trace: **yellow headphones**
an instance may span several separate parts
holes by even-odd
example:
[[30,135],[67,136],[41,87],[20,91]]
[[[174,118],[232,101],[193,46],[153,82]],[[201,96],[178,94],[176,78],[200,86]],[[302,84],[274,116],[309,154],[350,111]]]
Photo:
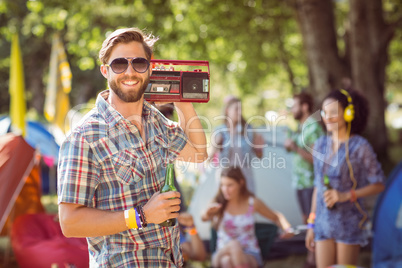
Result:
[[[352,98],[349,93],[345,90],[340,88],[340,92],[347,97],[348,104],[346,108],[344,110],[344,120],[348,123],[348,125],[347,133],[350,138],[351,125],[351,122],[354,118],[355,112],[354,107],[352,102]],[[345,145],[345,149],[346,161],[348,166],[350,177],[351,180],[353,184],[351,189],[354,191],[355,190],[357,186],[357,182],[354,176],[353,167],[351,162],[349,158],[349,138],[348,138]],[[367,218],[367,213],[360,207],[359,203],[355,200],[354,203],[357,208],[359,211],[363,216],[363,217],[359,223],[359,228],[363,230],[363,225]]]
[[354,118],[355,113],[354,108],[352,101],[352,97],[350,95],[346,90],[342,89],[340,89],[340,92],[347,97],[348,104],[346,108],[344,110],[344,120],[348,123],[350,123]]

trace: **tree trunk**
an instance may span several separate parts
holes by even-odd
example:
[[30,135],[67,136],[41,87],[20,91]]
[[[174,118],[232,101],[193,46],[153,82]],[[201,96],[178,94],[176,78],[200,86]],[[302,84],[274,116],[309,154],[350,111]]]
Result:
[[370,110],[370,115],[365,134],[377,153],[379,158],[387,158],[387,130],[385,124],[385,110],[386,106],[384,96],[385,71],[388,60],[387,53],[388,45],[391,38],[388,32],[382,16],[382,11],[381,0],[350,0],[350,44],[352,76],[352,81],[354,88],[362,93],[368,99]]
[[320,103],[326,94],[332,89],[340,85],[342,79],[346,77],[350,77],[347,65],[343,62],[338,53],[338,49],[336,41],[336,35],[334,21],[333,5],[331,0],[296,0],[296,9],[299,25],[302,33],[304,45],[306,50],[309,69],[310,83],[310,89],[313,95],[316,96],[316,103]]
[[384,111],[386,106],[384,98],[385,73],[388,60],[387,52],[389,43],[393,35],[393,28],[384,23],[381,0],[350,0],[350,29],[346,36],[346,48],[345,57],[341,58],[337,47],[334,20],[333,5],[331,0],[296,0],[296,11],[304,42],[308,62],[311,91],[320,101],[331,89],[345,86],[345,81],[351,81],[352,86],[361,92],[367,97],[371,111],[365,135],[373,146],[380,159],[384,160],[387,156],[387,134]]
[[43,116],[44,104],[46,95],[45,94],[45,87],[43,78],[45,71],[49,65],[49,55],[50,47],[45,43],[32,37],[25,41],[25,44],[30,44],[25,49],[27,56],[24,57],[25,68],[26,82],[26,93],[31,94],[28,107],[33,108],[37,111],[39,115]]
[[35,109],[38,113],[38,114],[43,115],[45,97],[43,79],[42,81],[42,76],[44,72],[44,70],[45,69],[36,67],[36,68],[31,69],[31,71],[27,72],[28,74],[28,80],[29,82],[27,86],[29,87],[29,92],[31,92],[33,97],[30,101],[30,103],[29,107],[31,107]]

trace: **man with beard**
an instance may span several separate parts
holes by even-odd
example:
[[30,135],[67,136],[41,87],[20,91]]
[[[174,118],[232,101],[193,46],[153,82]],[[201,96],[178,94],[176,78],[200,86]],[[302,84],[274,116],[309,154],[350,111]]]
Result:
[[[286,138],[284,145],[287,150],[294,153],[292,165],[292,186],[296,189],[298,202],[301,210],[304,224],[306,224],[311,207],[314,184],[313,159],[312,154],[307,150],[312,150],[314,146],[314,142],[322,135],[324,135],[321,125],[311,117],[311,115],[313,108],[313,99],[311,95],[303,91],[300,93],[293,96],[293,105],[291,109],[294,119],[299,122],[297,132],[293,133],[287,140]],[[307,260],[306,267],[313,266],[314,260],[314,255],[309,253]]]
[[90,111],[73,131],[63,144],[60,153],[58,176],[58,196],[60,223],[65,237],[87,237],[91,267],[182,267],[182,258],[180,250],[178,225],[171,227],[163,227],[157,224],[171,218],[177,218],[179,214],[180,196],[179,192],[158,193],[164,182],[166,164],[177,159],[192,162],[203,162],[207,157],[205,135],[192,103],[174,103],[179,119],[179,124],[166,118],[154,107],[144,100],[144,92],[148,84],[151,73],[150,61],[154,43],[158,40],[154,36],[145,34],[137,28],[117,30],[108,36],[104,42],[99,54],[102,75],[106,78],[110,89],[102,92],[98,95],[95,108]]

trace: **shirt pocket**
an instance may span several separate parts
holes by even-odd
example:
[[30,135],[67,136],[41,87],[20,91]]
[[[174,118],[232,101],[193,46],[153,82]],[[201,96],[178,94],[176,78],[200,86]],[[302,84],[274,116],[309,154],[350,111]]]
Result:
[[165,166],[166,164],[167,159],[169,158],[169,154],[168,141],[167,137],[163,135],[158,135],[148,141],[148,148],[151,153],[152,160],[150,163],[152,164],[147,168],[152,169],[154,169],[160,166]]
[[138,162],[138,158],[130,154],[125,151],[121,151],[114,155],[112,160],[117,179],[125,184],[132,184],[138,182],[144,178],[144,174],[140,164]]

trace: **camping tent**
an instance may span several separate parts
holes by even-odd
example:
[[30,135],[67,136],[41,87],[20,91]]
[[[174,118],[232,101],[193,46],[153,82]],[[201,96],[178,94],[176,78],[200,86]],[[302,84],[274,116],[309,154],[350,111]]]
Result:
[[[59,145],[56,141],[54,136],[47,128],[44,124],[36,121],[27,120],[26,127],[27,131],[27,135],[25,137],[26,142],[34,148],[39,150],[42,156],[48,157],[53,159],[53,162],[57,162],[59,150]],[[5,134],[11,132],[11,119],[7,116],[2,116],[0,119],[0,136]]]
[[[37,121],[27,120],[26,127],[27,132],[24,140],[41,154],[41,176],[42,186],[41,190],[43,194],[52,193],[56,191],[56,166],[58,158],[59,149],[60,147],[55,137],[51,132],[49,126]],[[11,121],[10,117],[6,116],[0,116],[0,136],[10,132],[11,130]]]
[[7,235],[10,231],[13,220],[18,216],[27,213],[32,213],[43,212],[44,209],[40,201],[40,176],[39,163],[35,156],[35,150],[20,136],[10,133],[0,136],[0,218],[0,225],[1,235]]
[[[297,226],[303,224],[296,197],[294,190],[291,185],[291,154],[287,153],[283,145],[286,135],[281,134],[286,132],[286,128],[278,126],[275,131],[267,130],[265,131],[261,130],[258,132],[262,135],[269,146],[264,149],[264,155],[259,165],[253,168],[256,185],[256,195],[266,203],[270,207],[278,211],[282,212],[293,226]],[[210,164],[201,175],[200,178],[201,183],[195,190],[189,208],[189,212],[196,216],[197,215],[206,209],[210,202],[217,192],[218,188],[217,167]],[[210,239],[210,223],[201,221],[200,217],[197,216],[194,220],[201,238],[205,240]],[[260,215],[256,215],[256,221],[260,223],[269,223],[270,221]],[[184,173],[185,177],[191,176]]]
[[373,237],[373,263],[374,267],[382,268],[383,267],[402,267],[402,162],[400,162],[398,166],[393,170],[387,181],[386,189],[385,190],[378,199],[374,215],[373,228],[374,232]]

